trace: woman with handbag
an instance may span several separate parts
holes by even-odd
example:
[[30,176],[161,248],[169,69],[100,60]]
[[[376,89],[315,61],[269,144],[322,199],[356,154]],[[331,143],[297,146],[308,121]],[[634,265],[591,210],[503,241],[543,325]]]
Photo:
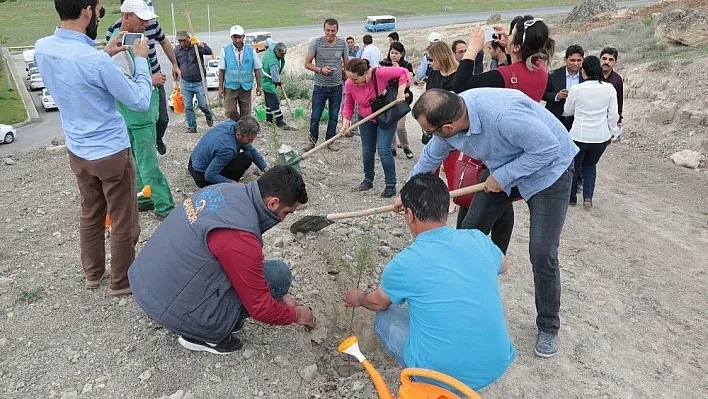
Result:
[[[405,68],[410,72],[412,77],[413,72],[413,68],[412,64],[405,60],[405,48],[403,44],[399,42],[394,42],[390,44],[388,56],[380,65],[388,67],[392,66]],[[401,118],[397,125],[396,134],[393,138],[391,145],[392,156],[397,157],[397,149],[396,136],[400,142],[400,146],[407,159],[413,159],[413,152],[410,150],[409,145],[408,136],[405,123],[405,118]],[[406,96],[406,103],[411,104],[413,100],[413,95],[409,88],[406,88],[405,92]]]
[[571,206],[577,205],[578,174],[582,172],[583,180],[583,207],[587,209],[591,208],[596,178],[596,166],[605,150],[611,139],[619,134],[617,123],[619,119],[617,93],[612,84],[603,83],[603,77],[601,63],[598,57],[592,56],[586,56],[583,61],[581,71],[584,81],[571,87],[568,91],[563,116],[575,116],[573,124],[569,133],[573,140],[580,150],[575,157],[576,172],[573,177],[569,202]]
[[[405,102],[405,88],[410,85],[408,69],[398,67],[371,68],[365,59],[350,59],[346,67],[347,80],[344,87],[345,101],[343,112],[342,133],[350,126],[355,104],[358,108],[358,114],[363,118],[393,101],[401,102],[405,107],[396,106],[390,109],[380,116],[360,126],[359,130],[362,144],[362,158],[364,173],[364,180],[359,184],[358,191],[372,190],[375,173],[374,168],[375,163],[374,156],[377,151],[384,171],[385,181],[385,189],[380,196],[390,198],[396,195],[396,179],[395,160],[391,152],[391,143],[399,119],[403,118],[410,108]],[[393,81],[397,81],[398,87],[388,84]]]

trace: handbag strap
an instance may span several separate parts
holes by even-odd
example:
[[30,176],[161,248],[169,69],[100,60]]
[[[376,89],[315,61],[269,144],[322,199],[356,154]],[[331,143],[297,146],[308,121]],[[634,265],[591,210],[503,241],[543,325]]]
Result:
[[374,83],[375,93],[375,97],[378,97],[379,95],[377,82],[376,75],[376,69],[378,68],[372,68],[372,79]]

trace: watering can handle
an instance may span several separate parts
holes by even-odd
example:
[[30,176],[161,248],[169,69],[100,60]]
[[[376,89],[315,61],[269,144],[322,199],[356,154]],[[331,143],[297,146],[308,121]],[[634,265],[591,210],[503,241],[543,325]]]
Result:
[[441,382],[465,395],[468,399],[482,399],[479,395],[470,388],[458,380],[445,374],[436,371],[420,368],[407,368],[401,371],[401,379],[402,385],[407,385],[411,383],[411,377],[420,377],[432,379]]

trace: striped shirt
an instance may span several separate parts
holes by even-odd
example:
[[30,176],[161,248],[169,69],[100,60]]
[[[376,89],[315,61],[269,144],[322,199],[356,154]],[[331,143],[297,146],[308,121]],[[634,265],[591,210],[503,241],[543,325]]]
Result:
[[[152,74],[161,72],[160,64],[157,59],[155,42],[165,40],[166,38],[159,24],[156,19],[150,20],[150,22],[144,33],[145,37],[149,38],[149,49],[148,56]],[[107,29],[106,41],[110,41],[113,33],[117,28],[119,31],[122,24],[122,19],[119,19]]]
[[318,86],[323,86],[328,87],[337,86],[343,84],[342,75],[344,64],[344,59],[348,59],[348,51],[346,43],[343,39],[337,38],[333,45],[327,44],[324,37],[320,37],[311,41],[307,54],[314,56],[315,64],[318,68],[330,67],[333,71],[332,76],[327,76],[319,73],[315,73],[314,78],[314,84]]

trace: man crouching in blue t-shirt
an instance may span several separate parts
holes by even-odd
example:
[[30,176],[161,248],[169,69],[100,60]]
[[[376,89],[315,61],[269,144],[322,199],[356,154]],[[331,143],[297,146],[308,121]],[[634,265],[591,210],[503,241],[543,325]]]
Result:
[[[444,182],[432,173],[415,175],[405,184],[400,193],[404,208],[406,222],[415,240],[388,263],[383,273],[380,287],[369,293],[356,289],[346,291],[345,305],[349,307],[361,306],[376,312],[374,329],[386,350],[404,367],[419,367],[441,372],[457,379],[476,390],[486,387],[503,375],[516,356],[507,331],[498,283],[498,275],[507,270],[507,260],[495,244],[479,230],[454,230],[447,226],[449,194]],[[407,309],[400,307],[405,301],[408,305]]]

